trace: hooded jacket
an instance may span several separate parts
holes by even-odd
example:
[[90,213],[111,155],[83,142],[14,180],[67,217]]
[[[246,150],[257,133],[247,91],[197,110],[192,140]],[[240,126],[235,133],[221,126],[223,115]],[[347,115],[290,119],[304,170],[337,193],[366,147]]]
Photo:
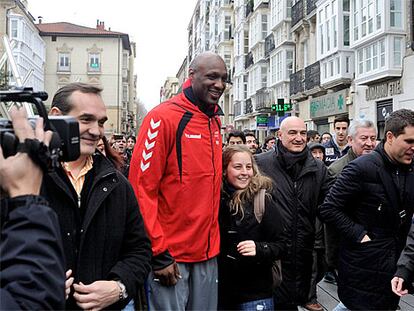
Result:
[[[220,132],[221,124],[218,115],[220,111],[218,106],[214,105],[214,111],[203,112],[204,107],[199,106],[192,94],[191,86],[188,81],[183,87],[183,92],[156,107],[147,114],[141,126],[130,165],[129,178],[138,200],[148,234],[151,240],[154,257],[153,262],[153,269],[160,269],[172,263],[174,259],[178,262],[199,262],[215,257],[219,252],[219,238],[218,215],[220,200],[222,141]],[[157,261],[162,257],[167,258],[162,262]]]

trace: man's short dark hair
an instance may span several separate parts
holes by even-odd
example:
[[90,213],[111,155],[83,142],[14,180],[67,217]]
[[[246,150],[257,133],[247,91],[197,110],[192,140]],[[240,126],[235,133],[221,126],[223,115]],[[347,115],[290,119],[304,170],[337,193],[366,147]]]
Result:
[[409,109],[400,109],[393,112],[387,117],[385,121],[384,136],[384,141],[386,140],[386,136],[389,131],[396,137],[404,133],[407,126],[414,126],[414,111]]
[[255,134],[252,132],[246,132],[244,133],[246,138],[249,136],[251,136],[255,138],[256,139],[257,139]]
[[135,142],[133,143],[136,143],[136,137],[133,135],[129,135],[127,138],[127,140],[131,139]]
[[276,138],[276,137],[272,135],[268,135],[270,136],[265,137],[264,142],[265,147],[269,141],[277,139]]
[[346,122],[348,126],[350,125],[350,121],[348,117],[349,116],[339,116],[335,118],[334,123],[334,127],[336,123],[339,122]]
[[52,100],[51,108],[55,107],[59,109],[62,113],[64,115],[68,114],[72,109],[72,105],[69,99],[73,92],[78,91],[87,94],[94,94],[101,95],[102,89],[98,86],[80,82],[74,82],[76,83],[71,83],[64,86],[59,89],[55,94]]
[[314,139],[318,134],[319,136],[319,132],[315,130],[308,130],[307,133],[307,142],[309,142],[311,138]]
[[227,143],[229,143],[231,137],[238,137],[242,139],[244,145],[245,143],[246,145],[246,139],[245,135],[242,131],[236,130],[234,130],[230,132],[227,139]]

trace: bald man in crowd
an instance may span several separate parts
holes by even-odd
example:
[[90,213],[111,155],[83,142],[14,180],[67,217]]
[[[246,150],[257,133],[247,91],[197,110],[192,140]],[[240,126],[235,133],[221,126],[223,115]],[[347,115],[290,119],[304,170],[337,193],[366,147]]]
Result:
[[217,308],[217,266],[216,257],[219,252],[219,238],[218,213],[220,201],[222,142],[220,131],[221,127],[219,116],[222,112],[217,102],[226,88],[227,70],[223,59],[215,53],[207,52],[196,57],[190,65],[189,78],[183,86],[183,92],[156,107],[148,113],[141,127],[131,161],[129,178],[137,196],[148,234],[151,240],[153,253],[152,270],[148,279],[149,305],[151,310],[213,310]]
[[283,119],[278,136],[278,140],[274,148],[270,151],[257,156],[257,162],[261,170],[273,180],[274,184],[272,196],[281,212],[285,226],[284,233],[288,247],[287,257],[282,258],[282,269],[283,281],[280,287],[274,293],[275,310],[297,310],[298,305],[302,306],[307,303],[312,271],[312,255],[315,239],[315,222],[318,205],[322,203],[328,188],[329,183],[327,169],[322,162],[314,159],[307,147],[307,130],[303,120],[294,116]]

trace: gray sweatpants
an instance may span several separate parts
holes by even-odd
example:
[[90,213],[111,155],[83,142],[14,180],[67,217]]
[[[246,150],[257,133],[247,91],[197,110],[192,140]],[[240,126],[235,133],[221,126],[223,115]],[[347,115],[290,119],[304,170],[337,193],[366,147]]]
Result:
[[147,280],[148,288],[149,307],[150,311],[167,310],[217,310],[217,284],[218,280],[217,263],[216,257],[207,261],[195,263],[178,263],[178,267],[182,278],[178,280],[177,284],[172,287],[167,287],[163,286],[158,282],[154,281],[154,277],[152,271]]

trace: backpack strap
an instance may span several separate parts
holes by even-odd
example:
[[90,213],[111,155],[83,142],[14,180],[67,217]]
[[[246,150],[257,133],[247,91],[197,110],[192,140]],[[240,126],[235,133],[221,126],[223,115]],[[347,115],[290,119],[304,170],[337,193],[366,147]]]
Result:
[[259,223],[261,223],[265,210],[265,196],[266,190],[264,189],[260,189],[258,193],[255,195],[254,200],[254,213],[256,218]]

